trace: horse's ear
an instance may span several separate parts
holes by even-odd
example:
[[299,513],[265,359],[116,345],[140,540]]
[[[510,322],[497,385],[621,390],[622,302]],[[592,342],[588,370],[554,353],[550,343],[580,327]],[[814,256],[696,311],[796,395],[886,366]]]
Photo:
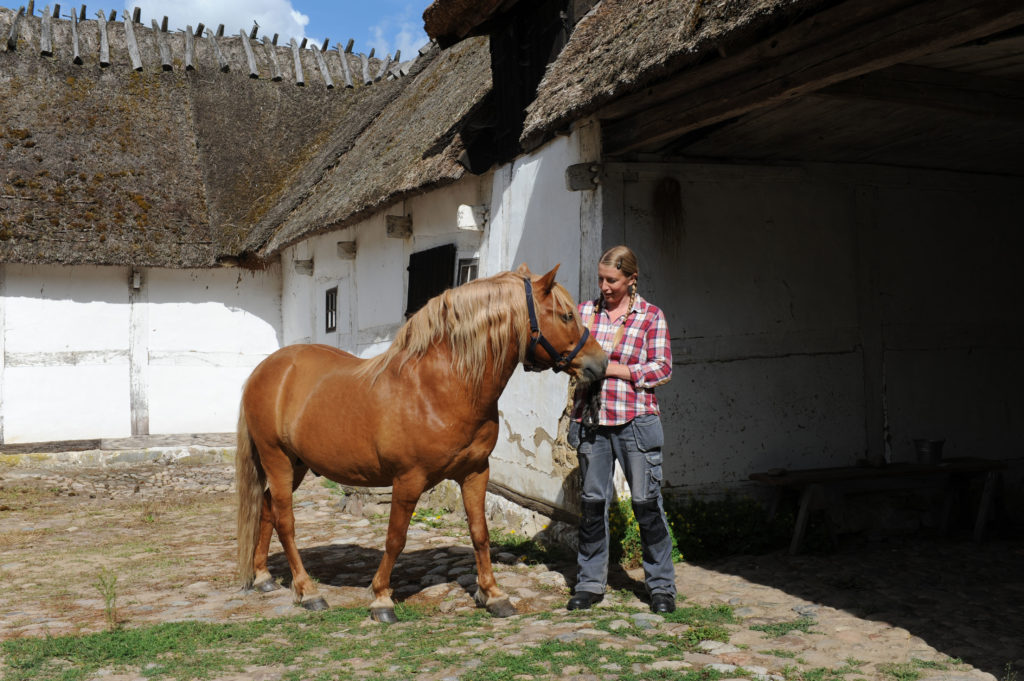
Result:
[[560,264],[556,264],[554,268],[546,274],[539,278],[536,283],[537,287],[544,291],[547,295],[551,291],[555,284],[555,277],[560,266]]
[[526,276],[533,276],[529,269],[526,263],[524,262],[516,269],[516,273]]

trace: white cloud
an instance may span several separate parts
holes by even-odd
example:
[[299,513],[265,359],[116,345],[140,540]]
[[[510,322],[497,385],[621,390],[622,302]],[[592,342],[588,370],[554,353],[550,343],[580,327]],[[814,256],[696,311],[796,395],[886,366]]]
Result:
[[195,27],[201,22],[214,32],[219,24],[225,24],[224,35],[237,35],[240,30],[250,31],[254,21],[260,25],[259,35],[280,34],[280,42],[286,42],[293,37],[299,39],[306,37],[305,30],[310,18],[294,9],[290,0],[180,0],[170,3],[165,0],[125,0],[125,6],[129,13],[136,7],[141,7],[143,24],[149,25],[151,19],[161,20],[164,15],[169,17],[170,30],[183,29],[188,25]]
[[394,54],[396,49],[401,51],[401,59],[405,61],[415,57],[418,49],[429,41],[422,27],[422,21],[413,5],[407,5],[399,15],[386,18],[369,29],[372,36],[370,46],[375,49],[378,56],[386,54]]

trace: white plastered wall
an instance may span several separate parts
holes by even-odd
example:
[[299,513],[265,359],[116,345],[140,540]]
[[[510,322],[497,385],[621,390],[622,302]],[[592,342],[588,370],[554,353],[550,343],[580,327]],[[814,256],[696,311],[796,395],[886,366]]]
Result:
[[3,441],[7,443],[122,437],[134,435],[234,431],[241,385],[256,363],[280,345],[280,273],[277,267],[256,274],[233,269],[189,270],[139,269],[137,283],[131,269],[116,267],[3,265],[0,316],[2,323],[2,393]]

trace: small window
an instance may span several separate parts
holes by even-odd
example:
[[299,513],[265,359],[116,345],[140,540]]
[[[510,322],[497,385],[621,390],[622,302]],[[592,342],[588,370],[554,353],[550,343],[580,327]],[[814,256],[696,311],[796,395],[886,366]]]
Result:
[[479,260],[475,258],[470,259],[460,259],[458,264],[457,285],[463,284],[473,280],[477,279],[478,275]]
[[433,297],[452,287],[456,263],[456,244],[447,244],[416,253],[410,254],[406,318],[411,316]]
[[334,332],[337,328],[337,305],[338,287],[336,286],[326,290],[325,303],[325,327],[326,332]]

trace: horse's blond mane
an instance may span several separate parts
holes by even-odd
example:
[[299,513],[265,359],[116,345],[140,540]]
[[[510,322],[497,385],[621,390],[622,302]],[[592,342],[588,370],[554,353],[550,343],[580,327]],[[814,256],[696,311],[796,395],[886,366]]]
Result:
[[[391,346],[384,353],[366,361],[357,371],[374,382],[392,362],[398,362],[399,369],[408,361],[421,357],[434,345],[445,343],[451,348],[455,373],[474,387],[479,386],[483,378],[490,352],[493,371],[497,371],[505,363],[514,343],[518,361],[523,361],[529,339],[529,323],[523,283],[524,275],[514,272],[503,272],[487,278],[475,280],[448,290],[430,300],[400,328]],[[563,287],[556,285],[552,291],[556,304],[552,309],[552,315],[559,310],[575,310],[572,299]]]

